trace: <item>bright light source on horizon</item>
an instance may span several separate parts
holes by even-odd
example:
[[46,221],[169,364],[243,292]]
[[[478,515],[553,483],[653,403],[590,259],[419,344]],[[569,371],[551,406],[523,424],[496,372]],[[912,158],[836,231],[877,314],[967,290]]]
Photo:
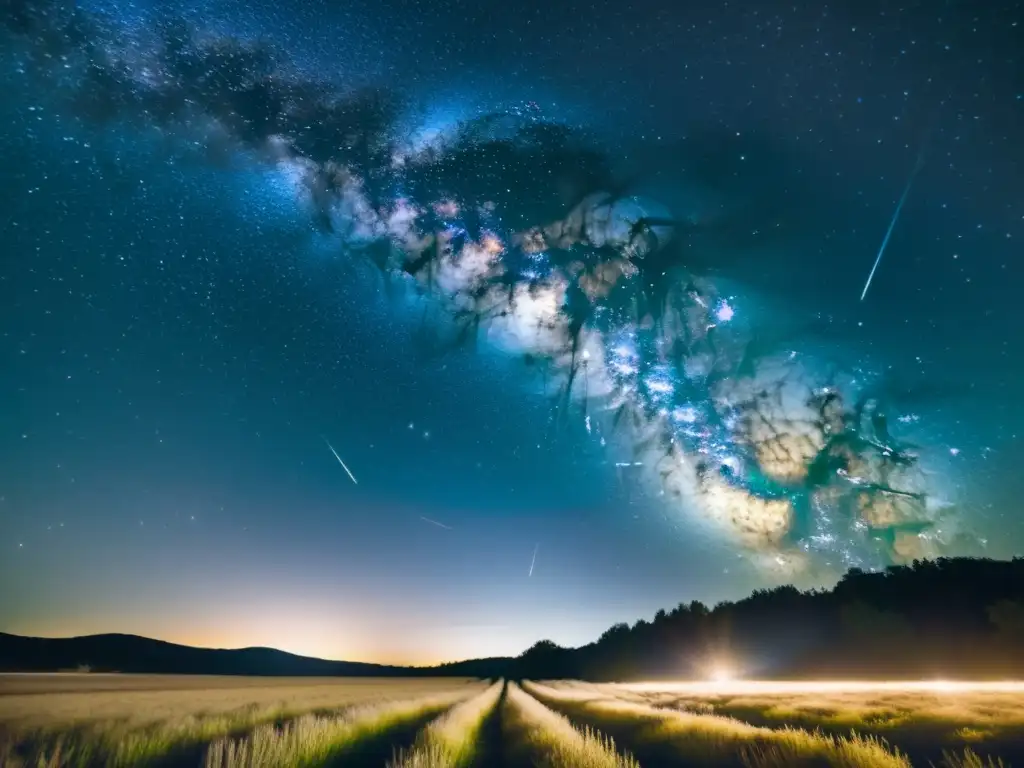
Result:
[[710,681],[716,684],[730,683],[734,681],[736,676],[733,670],[728,667],[720,664],[712,669],[709,677]]
[[811,693],[843,693],[885,691],[898,692],[931,692],[954,693],[977,692],[1006,693],[1024,693],[1024,681],[964,681],[942,680],[895,681],[839,680],[776,681],[770,680],[738,680],[733,676],[720,677],[717,667],[706,681],[686,682],[658,682],[624,683],[620,687],[638,691],[666,691],[687,693],[780,694]]

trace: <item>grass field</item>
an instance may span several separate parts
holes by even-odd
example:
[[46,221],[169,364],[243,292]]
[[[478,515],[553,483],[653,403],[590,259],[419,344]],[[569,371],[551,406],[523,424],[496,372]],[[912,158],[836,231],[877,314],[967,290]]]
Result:
[[595,685],[576,682],[552,682],[537,692],[572,701],[569,706],[580,707],[583,701],[593,709],[602,699],[682,717],[695,716],[776,731],[791,728],[841,739],[855,734],[884,742],[908,756],[915,765],[941,764],[944,754],[964,754],[968,749],[978,755],[998,757],[1024,765],[1024,686],[1017,684],[983,684],[978,686],[927,682],[912,686],[896,684],[695,684],[631,684]]
[[745,768],[820,766],[883,768],[938,766],[973,768],[1001,765],[995,758],[1024,759],[1024,689],[965,690],[950,686],[926,686],[916,690],[840,686],[799,689],[759,685],[589,684],[571,681],[503,685],[462,679],[314,678],[252,678],[109,675],[0,675],[0,766],[7,768],[55,768],[62,766],[190,766],[208,768],[292,768],[333,765],[384,768],[656,768],[663,766],[734,766]]
[[[314,731],[320,739],[329,731],[341,742],[363,741],[380,728],[396,728],[419,717],[426,718],[486,688],[486,684],[455,678],[272,678],[106,675],[0,675],[0,765],[65,766],[174,764],[198,765],[213,748],[228,749],[219,740],[247,735],[261,736],[284,725],[299,729],[307,743]],[[336,729],[324,729],[323,721],[335,721]],[[340,721],[356,726],[341,728]]]

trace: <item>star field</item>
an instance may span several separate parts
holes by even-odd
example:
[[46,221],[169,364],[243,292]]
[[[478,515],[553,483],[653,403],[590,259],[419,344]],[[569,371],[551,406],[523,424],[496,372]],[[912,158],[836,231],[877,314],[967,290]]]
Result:
[[[3,11],[3,267],[0,271],[0,575],[16,589],[0,598],[0,631],[59,635],[122,631],[208,645],[269,645],[337,659],[426,662],[518,652],[541,637],[572,645],[684,599],[721,600],[773,583],[827,584],[844,570],[951,554],[1015,555],[1024,540],[1015,452],[1024,426],[1019,247],[1023,241],[1024,9],[1019,4],[761,3],[523,3],[515,14],[489,3],[214,4],[168,8],[28,1]],[[908,191],[863,302],[860,294],[904,190]]]

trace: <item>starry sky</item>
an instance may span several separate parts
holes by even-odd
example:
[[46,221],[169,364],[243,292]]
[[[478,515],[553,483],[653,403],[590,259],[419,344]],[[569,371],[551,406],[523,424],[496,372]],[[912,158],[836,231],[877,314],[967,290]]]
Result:
[[1024,4],[1011,2],[698,2],[522,0],[515,13],[493,1],[142,2],[12,0],[0,12],[2,266],[0,270],[0,580],[0,631],[52,636],[121,631],[209,647],[265,645],[328,658],[416,664],[519,652],[543,637],[571,646],[685,600],[715,602],[781,583],[828,585],[844,571],[957,553],[1009,557],[1024,550],[1019,459],[1024,423],[1024,261]]

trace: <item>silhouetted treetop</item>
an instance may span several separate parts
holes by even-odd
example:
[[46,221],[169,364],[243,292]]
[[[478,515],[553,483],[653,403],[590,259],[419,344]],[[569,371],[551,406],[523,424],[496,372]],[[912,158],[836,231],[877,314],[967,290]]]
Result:
[[726,664],[742,675],[756,677],[793,677],[808,676],[945,677],[1010,676],[1024,674],[1024,558],[1003,561],[967,558],[940,558],[871,572],[851,568],[831,590],[801,591],[792,586],[756,590],[748,597],[709,608],[699,602],[681,603],[671,611],[659,610],[651,621],[640,619],[632,626],[619,622],[605,631],[596,642],[576,649],[563,649],[545,640],[514,662],[517,677],[548,678],[576,677],[595,680],[704,678],[715,664]]

